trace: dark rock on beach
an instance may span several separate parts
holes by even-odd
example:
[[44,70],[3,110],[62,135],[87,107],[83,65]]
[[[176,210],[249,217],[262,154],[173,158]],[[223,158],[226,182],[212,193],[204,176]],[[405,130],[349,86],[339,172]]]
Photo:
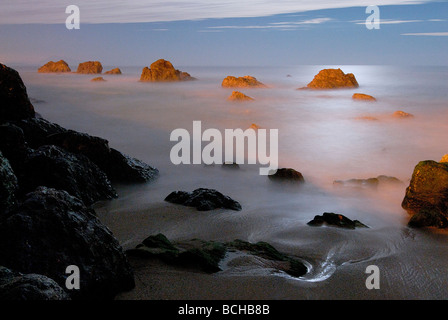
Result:
[[305,183],[305,180],[302,174],[294,169],[290,168],[279,168],[281,169],[277,169],[276,173],[268,176],[270,180],[280,182],[289,182],[301,184]]
[[363,228],[367,228],[369,227],[357,220],[352,220],[341,214],[331,213],[326,212],[321,215],[316,215],[312,221],[308,222],[308,225],[313,226],[322,226],[324,223],[329,225],[334,226],[340,227],[348,229]]
[[205,211],[212,210],[220,208],[227,209],[236,210],[238,211],[242,209],[240,204],[236,201],[227,196],[226,196],[214,189],[199,188],[191,192],[179,191],[175,191],[168,195],[165,199],[165,201],[173,203],[196,208],[200,211]]
[[119,292],[132,289],[135,285],[132,271],[123,250],[108,228],[103,225],[96,217],[93,210],[86,207],[81,200],[71,196],[66,192],[44,187],[40,187],[27,196],[17,209],[9,213],[0,224],[0,264],[6,267],[22,273],[34,273],[44,275],[56,281],[61,287],[65,287],[65,282],[68,275],[65,272],[68,265],[77,265],[80,270],[80,290],[74,290],[68,291],[72,299],[106,299],[111,298]]
[[45,276],[37,274],[24,274],[16,272],[2,266],[0,266],[0,301],[32,301],[55,300],[71,300],[69,295],[53,280]]
[[13,120],[17,120],[31,118],[35,117],[35,113],[34,108],[29,99],[26,88],[18,72],[17,71],[2,64],[0,64],[0,123]]

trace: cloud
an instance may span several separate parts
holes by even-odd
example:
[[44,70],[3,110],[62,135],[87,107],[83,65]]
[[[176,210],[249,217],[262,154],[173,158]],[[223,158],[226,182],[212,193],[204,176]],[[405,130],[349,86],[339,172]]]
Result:
[[448,32],[432,32],[430,33],[406,33],[400,35],[411,36],[448,36]]
[[[5,0],[0,2],[0,24],[27,24],[31,23],[52,24],[64,24],[68,15],[64,11],[69,4],[76,4],[80,9],[81,23],[118,23],[153,22],[209,19],[214,18],[227,18],[256,17],[305,12],[315,10],[354,7],[366,7],[376,1],[368,0],[342,0],[338,1],[330,0],[244,0],[169,0],[99,0],[95,1],[87,0],[66,1],[56,0],[43,0],[39,1],[31,0]],[[384,0],[377,1],[380,6],[393,5],[405,5],[427,3],[431,0]]]
[[305,25],[312,25],[325,23],[334,20],[331,18],[315,18],[301,21],[281,22],[276,22],[270,23],[266,25],[232,25],[216,26],[208,27],[208,29],[215,29],[219,30],[228,29],[274,29],[282,31],[288,31],[299,28]]

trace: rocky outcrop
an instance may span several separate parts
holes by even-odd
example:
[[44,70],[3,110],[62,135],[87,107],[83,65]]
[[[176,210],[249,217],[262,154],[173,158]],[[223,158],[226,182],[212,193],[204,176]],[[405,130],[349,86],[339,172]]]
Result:
[[352,97],[353,100],[370,101],[378,101],[373,96],[365,94],[359,93],[354,93]]
[[375,178],[359,179],[339,180],[335,180],[332,184],[336,187],[340,187],[359,188],[363,189],[364,188],[370,188],[375,189],[380,186],[387,186],[385,185],[394,186],[402,186],[404,183],[396,177],[381,175]]
[[395,118],[403,119],[407,119],[415,117],[412,114],[408,113],[407,113],[403,111],[397,110],[399,111],[395,111],[392,116]]
[[307,223],[310,226],[321,226],[324,224],[335,226],[348,229],[363,228],[367,228],[369,227],[357,220],[352,220],[343,215],[334,213],[325,212],[323,215],[316,215],[313,220]]
[[237,102],[244,101],[253,101],[254,99],[238,91],[233,91],[231,95],[229,96],[227,100],[232,101],[239,101]]
[[429,160],[419,162],[415,168],[409,186],[407,187],[405,196],[402,203],[402,207],[411,215],[410,225],[417,227],[424,227],[428,226],[441,227],[446,227],[448,224],[447,220],[448,214],[448,163],[441,163]]
[[305,180],[302,174],[302,173],[299,172],[291,168],[279,168],[281,169],[277,169],[276,173],[268,176],[272,181],[283,182],[289,182],[301,184],[305,183]]
[[191,192],[179,191],[175,191],[168,195],[165,199],[165,201],[173,203],[196,208],[200,211],[205,211],[212,210],[220,208],[227,209],[236,210],[238,211],[242,209],[240,204],[236,201],[227,196],[226,196],[214,189],[199,188]]
[[18,190],[18,181],[7,159],[3,157],[2,153],[0,151],[0,216],[4,212],[10,209],[15,205],[16,201],[16,193]]
[[69,66],[64,60],[59,60],[61,61],[53,62],[55,61],[50,61],[44,65],[39,68],[38,71],[40,73],[58,73],[71,72],[71,70]]
[[108,228],[101,224],[94,214],[93,210],[88,208],[78,199],[65,192],[39,186],[37,190],[27,195],[23,203],[5,219],[0,224],[0,264],[6,267],[22,273],[34,273],[44,275],[56,281],[61,287],[65,287],[65,282],[67,277],[66,268],[70,265],[76,265],[80,271],[80,289],[68,291],[72,299],[102,299],[111,298],[119,292],[134,288],[134,281],[133,274],[123,250]]
[[98,61],[88,61],[86,62],[80,63],[78,66],[77,73],[84,74],[101,74],[103,69],[102,64]]
[[10,270],[0,265],[0,301],[33,301],[56,300],[70,300],[69,295],[53,280],[45,276],[37,274],[24,274]]
[[352,73],[345,74],[341,69],[322,69],[307,86],[307,88],[312,89],[330,89],[351,88],[355,88],[360,87],[355,77]]
[[229,88],[265,88],[266,86],[262,83],[260,82],[254,77],[246,75],[246,76],[241,77],[227,76],[222,82],[222,87]]
[[[134,249],[126,251],[128,255],[144,258],[157,258],[169,264],[185,267],[198,269],[204,272],[211,273],[217,272],[222,270],[220,265],[227,252],[231,251],[236,260],[246,259],[245,264],[246,266],[252,262],[254,268],[265,268],[274,269],[278,272],[281,271],[295,277],[300,277],[307,273],[308,269],[301,261],[278,251],[271,245],[265,242],[252,243],[238,239],[233,241],[224,243],[220,242],[195,239],[189,241],[171,242],[162,234],[158,234],[147,238]],[[238,261],[230,261],[226,264],[233,264],[238,263]],[[251,257],[256,258],[251,260]]]
[[102,77],[97,77],[90,80],[93,82],[105,82],[106,80]]
[[120,69],[119,68],[116,68],[112,69],[108,71],[104,72],[104,74],[113,75],[121,75],[122,73]]
[[141,76],[140,81],[145,82],[170,82],[183,81],[194,80],[194,78],[190,76],[187,72],[183,72],[176,69],[174,67],[170,62],[163,59],[159,59],[150,65],[150,68],[147,67],[143,68]]
[[448,154],[446,154],[441,158],[440,162],[443,163],[448,163]]
[[13,120],[27,119],[35,117],[35,113],[34,108],[29,99],[26,88],[20,76],[17,71],[2,64],[0,64],[0,123]]

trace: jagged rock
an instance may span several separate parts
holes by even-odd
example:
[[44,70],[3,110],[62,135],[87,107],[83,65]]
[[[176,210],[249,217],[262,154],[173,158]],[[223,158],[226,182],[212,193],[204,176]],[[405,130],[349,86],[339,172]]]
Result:
[[7,210],[8,210],[14,206],[16,202],[16,193],[18,190],[18,181],[10,165],[8,160],[3,156],[0,151],[0,216]]
[[254,99],[238,91],[233,91],[231,95],[228,98],[229,101],[253,101]]
[[30,151],[24,138],[24,134],[21,128],[17,126],[10,123],[5,123],[0,126],[0,150],[3,154],[9,161],[14,170],[18,170]]
[[78,66],[77,73],[86,74],[98,74],[102,73],[103,68],[101,63],[98,61],[89,61],[81,63]]
[[106,175],[92,162],[86,157],[80,154],[73,154],[53,145],[45,145],[32,152],[24,162],[22,171],[18,173],[20,187],[22,192],[29,192],[40,186],[44,186],[60,190],[64,190],[76,197],[83,200],[85,204],[90,205],[100,200],[111,199],[117,196],[117,195]]
[[191,192],[179,191],[175,191],[168,195],[165,199],[165,201],[186,206],[194,207],[200,211],[204,211],[213,210],[218,208],[229,209],[238,211],[242,209],[240,204],[236,201],[227,196],[226,196],[214,189],[199,188]]
[[70,265],[76,265],[80,271],[80,289],[68,291],[72,299],[105,299],[112,298],[119,292],[131,289],[135,286],[133,272],[121,247],[108,228],[103,225],[97,218],[93,210],[88,208],[78,199],[70,195],[66,192],[39,186],[34,192],[27,195],[22,204],[0,223],[0,265],[25,273],[34,273],[44,275],[56,281],[61,287],[65,287],[65,282],[67,277],[66,268]]
[[237,78],[233,76],[227,76],[222,82],[222,87],[231,88],[265,88],[266,86],[262,83],[258,81],[255,77],[250,76],[246,75],[248,76],[239,77]]
[[69,295],[53,280],[43,275],[35,274],[24,274],[10,270],[0,265],[0,301],[32,301],[55,300],[71,300]]
[[412,114],[404,112],[399,110],[400,111],[395,111],[392,116],[396,118],[404,119],[409,118],[413,118],[414,116]]
[[102,77],[97,77],[90,80],[93,82],[105,82],[106,80]]
[[307,86],[307,88],[312,89],[327,89],[350,88],[355,88],[360,87],[355,77],[352,73],[345,74],[341,69],[322,69]]
[[44,65],[39,68],[38,71],[40,73],[56,73],[71,72],[71,70],[69,66],[64,60],[59,60],[61,61],[53,62],[55,61],[50,61]]
[[309,222],[308,221],[308,225],[313,226],[321,226],[325,223],[329,225],[340,227],[348,229],[363,228],[367,228],[369,227],[357,220],[352,220],[343,215],[339,214],[325,212],[322,216],[318,215],[315,216],[314,219]]
[[371,101],[378,101],[373,96],[365,94],[359,93],[355,93],[354,95],[353,93],[352,99],[354,100]]
[[286,182],[290,182],[302,184],[306,182],[305,181],[303,175],[299,172],[291,168],[281,168],[277,170],[275,174],[268,175],[269,179],[273,180],[274,181]]
[[29,147],[35,149],[43,145],[50,144],[48,140],[50,136],[57,134],[62,133],[68,130],[54,123],[48,121],[42,118],[33,118],[14,122],[15,126],[19,127],[23,130],[24,138],[27,143]]
[[119,68],[116,68],[112,69],[108,71],[107,71],[103,74],[116,75],[121,75],[122,73],[120,69]]
[[29,99],[26,88],[18,72],[17,71],[2,64],[0,64],[0,123],[13,120],[17,120],[31,118],[35,117],[35,113],[34,108]]
[[448,163],[448,154],[446,154],[441,158],[440,162],[443,163]]
[[[419,162],[414,169],[410,183],[406,190],[406,193],[401,206],[412,216],[411,220],[416,227],[415,221],[419,221],[418,226],[427,226],[446,227],[445,221],[448,216],[448,163],[441,163],[429,160]],[[417,217],[413,217],[417,214]]]
[[171,62],[167,61],[163,59],[159,59],[150,65],[150,68],[146,67],[143,68],[141,76],[140,81],[147,82],[169,82],[180,81],[195,80],[188,73],[180,71],[174,68]]

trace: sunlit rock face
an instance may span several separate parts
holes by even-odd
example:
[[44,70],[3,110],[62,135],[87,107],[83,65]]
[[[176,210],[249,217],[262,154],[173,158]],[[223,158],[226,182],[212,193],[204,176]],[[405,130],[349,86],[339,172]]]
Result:
[[233,91],[231,95],[228,98],[229,101],[239,101],[237,102],[244,101],[253,101],[254,99],[246,95],[241,92],[237,91]]
[[345,74],[341,69],[322,69],[307,86],[307,88],[312,89],[328,89],[351,88],[355,88],[360,87],[355,77],[352,73]]
[[353,100],[370,101],[377,101],[375,100],[377,99],[370,95],[359,93],[354,93],[352,97]]
[[81,63],[80,63],[77,70],[77,73],[86,74],[98,74],[102,73],[103,68],[101,63],[98,61],[89,61]]
[[90,80],[93,82],[105,82],[106,80],[102,77],[97,77]]
[[392,116],[395,118],[400,118],[402,119],[411,118],[415,117],[412,114],[404,112],[399,110],[400,111],[395,111]]
[[150,65],[150,67],[144,67],[141,76],[140,81],[145,82],[169,82],[184,81],[193,80],[196,78],[191,77],[189,73],[185,72],[175,69],[171,62],[163,59],[159,59]]
[[39,74],[40,73],[58,73],[71,72],[71,70],[69,66],[64,60],[59,60],[61,61],[53,62],[55,61],[50,61],[38,69]]
[[223,80],[222,85],[222,87],[231,88],[265,88],[266,86],[262,83],[258,81],[255,77],[249,76],[237,77],[239,78],[232,76],[228,76]]
[[115,68],[113,69],[112,69],[108,71],[107,70],[104,74],[120,75],[122,74],[121,70],[119,68]]
[[440,161],[442,163],[448,163],[448,154],[445,154]]

